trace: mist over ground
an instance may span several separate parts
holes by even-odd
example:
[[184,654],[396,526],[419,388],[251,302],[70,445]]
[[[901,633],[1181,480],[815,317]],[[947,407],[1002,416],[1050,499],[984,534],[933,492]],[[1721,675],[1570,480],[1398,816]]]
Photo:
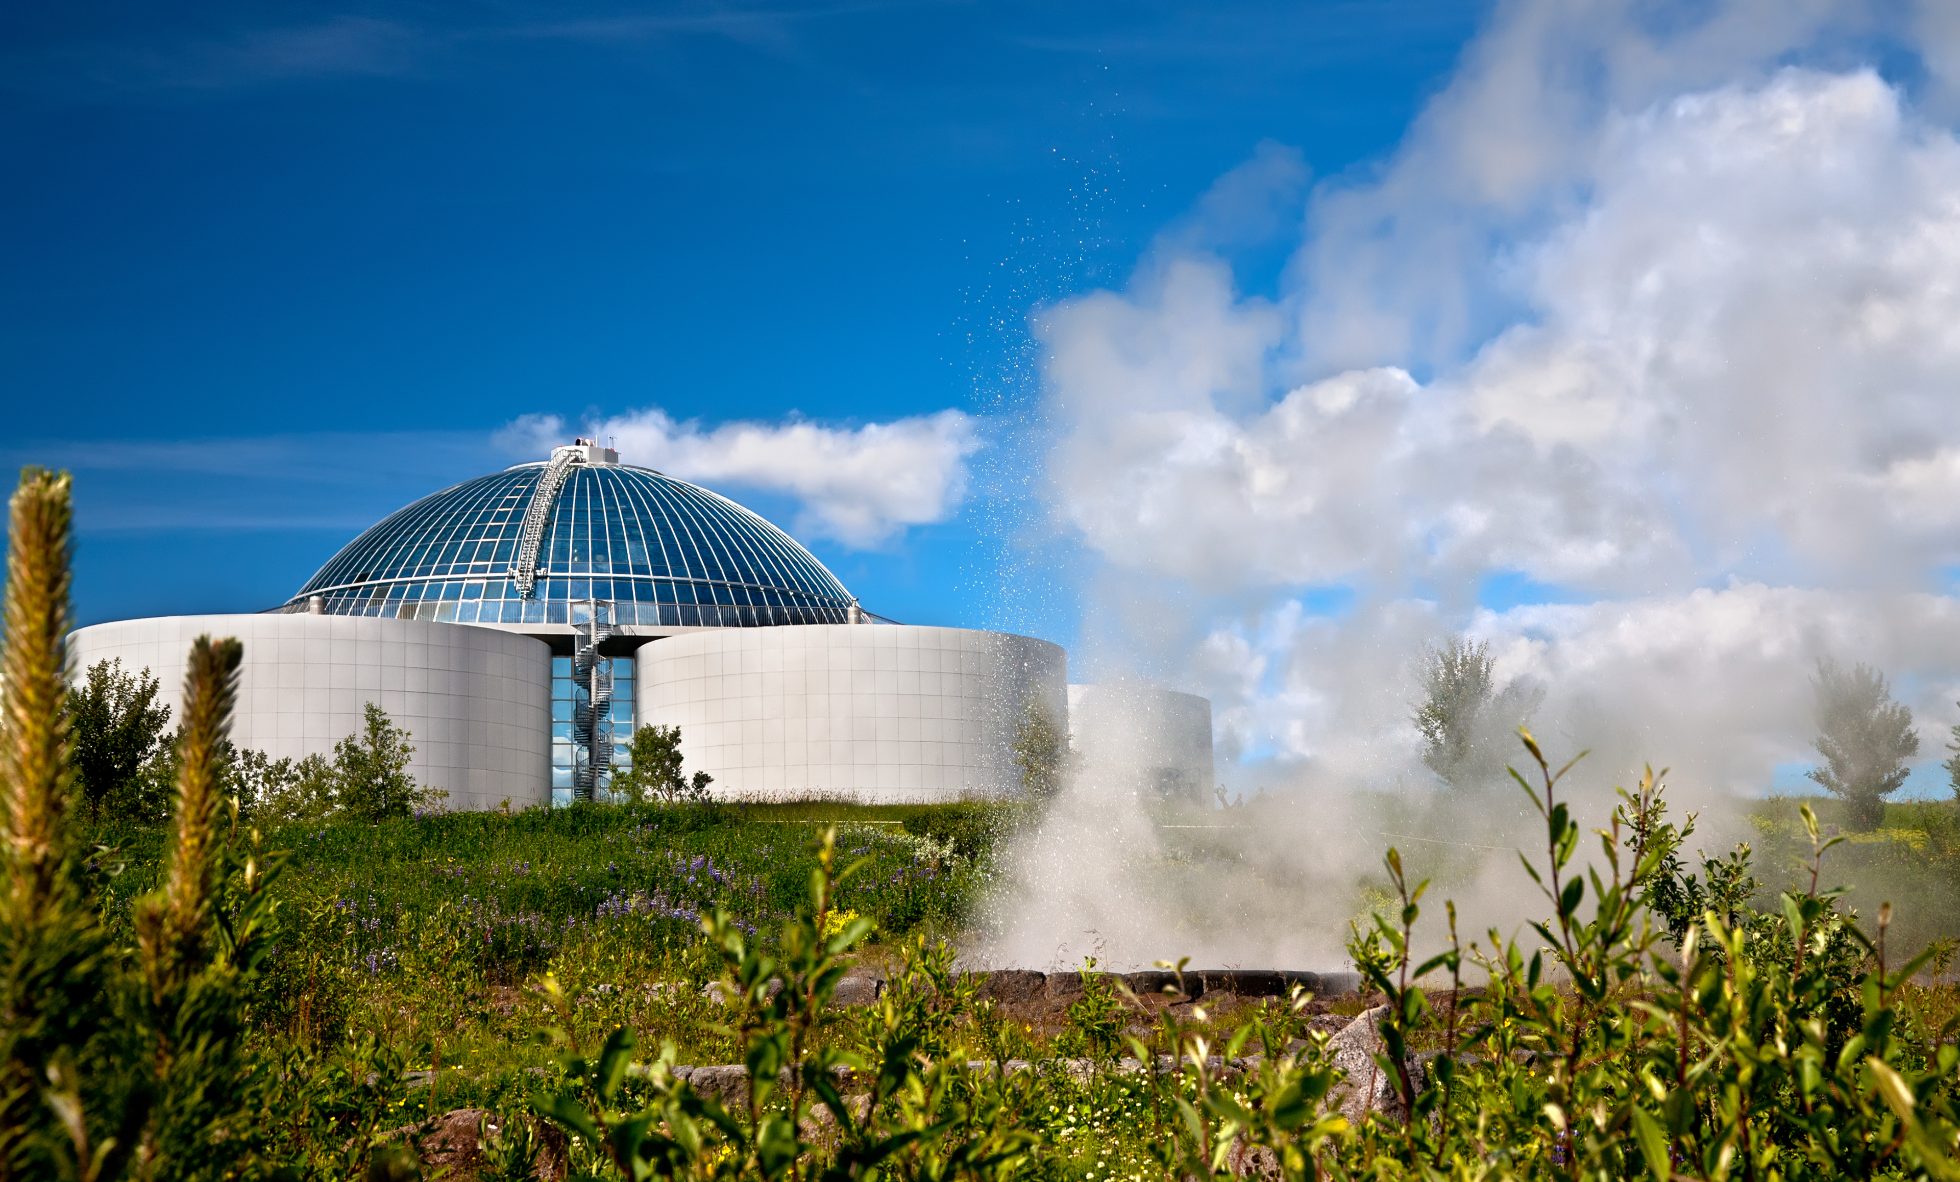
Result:
[[[1134,965],[1186,954],[1219,964],[1333,963],[1386,844],[1444,868],[1472,932],[1540,913],[1512,850],[1529,837],[1522,792],[1473,802],[1440,794],[1410,719],[1421,652],[1453,634],[1488,644],[1498,680],[1543,691],[1530,723],[1555,760],[1592,750],[1569,784],[1587,828],[1607,824],[1614,785],[1631,786],[1645,762],[1671,767],[1669,800],[1704,814],[1694,845],[1716,852],[1751,834],[1740,809],[1814,761],[1811,674],[1823,657],[1877,665],[1916,716],[1922,765],[1908,791],[1945,794],[1946,732],[1960,715],[1960,604],[1951,593],[1960,540],[1960,147],[1960,23],[1949,6],[1749,2],[1695,6],[1529,0],[1501,5],[1391,156],[1365,172],[1308,181],[1312,160],[1266,144],[1165,230],[1122,288],[1087,292],[1038,310],[1043,537],[1077,554],[1084,637],[1076,678],[1142,675],[1213,699],[1221,781],[1235,797],[1264,793],[1223,846],[1194,858],[1184,834],[1152,824],[1134,785],[1089,766],[1009,866],[982,955],[1002,963]],[[1275,205],[1296,211],[1290,262],[1275,288],[1247,291],[1233,261]]]

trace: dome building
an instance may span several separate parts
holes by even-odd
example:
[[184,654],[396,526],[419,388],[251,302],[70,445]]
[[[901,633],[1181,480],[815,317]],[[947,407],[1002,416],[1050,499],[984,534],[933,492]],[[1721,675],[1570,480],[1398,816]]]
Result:
[[483,624],[543,633],[574,624],[582,604],[608,603],[615,626],[658,629],[847,623],[855,600],[814,556],[777,527],[724,497],[653,470],[620,464],[614,450],[584,443],[557,449],[551,461],[523,464],[444,489],[397,511],[350,542],[301,588],[284,610],[300,610],[317,595],[326,614]]
[[896,802],[1015,794],[1021,784],[1014,743],[1033,716],[1067,719],[1066,654],[1048,641],[996,632],[898,624],[870,615],[819,560],[782,530],[728,498],[650,469],[621,463],[614,450],[583,439],[539,461],[465,481],[409,504],[351,540],[283,605],[261,614],[163,617],[95,624],[69,638],[76,676],[101,659],[153,671],[174,711],[189,642],[201,633],[238,636],[246,648],[233,741],[277,758],[322,754],[361,729],[366,704],[376,703],[413,736],[412,774],[458,809],[567,803],[604,794],[638,724],[678,725],[688,771],[707,770],[721,795],[823,796]]

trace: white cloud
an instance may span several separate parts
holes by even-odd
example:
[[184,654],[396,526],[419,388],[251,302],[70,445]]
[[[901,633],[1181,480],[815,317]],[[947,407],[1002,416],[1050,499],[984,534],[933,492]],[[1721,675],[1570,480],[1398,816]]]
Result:
[[[1945,131],[1914,123],[1876,75],[1785,71],[1762,85],[1705,92],[1601,123],[1589,202],[1491,262],[1508,270],[1524,302],[1518,321],[1423,386],[1395,367],[1348,371],[1289,389],[1282,385],[1296,341],[1273,303],[1236,296],[1221,264],[1188,257],[1152,265],[1126,294],[1101,293],[1051,310],[1042,325],[1051,408],[1063,431],[1052,465],[1057,512],[1100,551],[1122,564],[1226,586],[1364,577],[1410,583],[1505,567],[1547,580],[1621,593],[1774,572],[1753,552],[1821,581],[1911,581],[1960,554],[1960,520],[1937,513],[1942,456],[1960,445],[1960,417],[1948,412],[1960,378],[1960,145]],[[1904,515],[1917,527],[1874,531],[1868,523]]]
[[[865,549],[887,543],[907,528],[944,521],[957,510],[966,491],[968,457],[981,446],[974,419],[956,410],[856,426],[829,426],[796,419],[778,423],[732,422],[711,426],[676,420],[657,408],[589,421],[575,433],[614,441],[624,461],[658,469],[676,477],[719,489],[749,489],[789,495],[798,502],[797,530]],[[509,451],[538,456],[575,434],[557,415],[533,415],[516,420],[499,438]]]
[[[1809,668],[1823,654],[1874,661],[1892,673],[1927,725],[1925,753],[1938,753],[1960,674],[1955,601],[1935,592],[1960,550],[1960,141],[1872,69],[1787,65],[1868,15],[1844,4],[1731,1],[1690,22],[1657,22],[1636,2],[1572,5],[1542,1],[1509,5],[1375,179],[1324,186],[1308,204],[1305,238],[1277,298],[1246,296],[1199,238],[1166,234],[1126,291],[1099,292],[1045,311],[1039,325],[1053,447],[1048,468],[1051,512],[1109,569],[1096,584],[1155,605],[1185,603],[1190,618],[1170,623],[1104,600],[1086,605],[1096,618],[1143,621],[1132,647],[1215,695],[1221,751],[1277,756],[1311,778],[1396,780],[1415,766],[1407,704],[1414,653],[1444,631],[1468,628],[1493,640],[1508,670],[1548,685],[1547,720],[1571,746],[1601,746],[1616,775],[1642,756],[1676,764],[1708,787],[1762,787],[1776,763],[1807,758]],[[1518,572],[1594,602],[1473,613],[1474,588],[1494,572]],[[1300,586],[1351,584],[1359,605],[1339,620],[1300,614]]]

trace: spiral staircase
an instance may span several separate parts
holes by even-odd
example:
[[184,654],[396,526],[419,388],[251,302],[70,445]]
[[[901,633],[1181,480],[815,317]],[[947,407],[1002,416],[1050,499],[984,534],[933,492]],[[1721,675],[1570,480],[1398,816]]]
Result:
[[591,802],[610,771],[614,744],[611,716],[613,681],[611,662],[600,654],[601,646],[615,633],[610,604],[595,601],[586,606],[587,619],[580,621],[573,661],[574,680],[578,690],[573,704],[572,731],[574,755],[573,791],[576,801]]

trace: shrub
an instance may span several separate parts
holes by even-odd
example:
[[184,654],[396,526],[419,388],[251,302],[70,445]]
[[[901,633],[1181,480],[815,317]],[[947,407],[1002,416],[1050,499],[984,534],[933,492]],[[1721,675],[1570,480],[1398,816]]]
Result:
[[1012,744],[1012,753],[1019,776],[1023,799],[1038,804],[1050,801],[1060,792],[1066,780],[1070,762],[1068,736],[1045,703],[1035,699],[1028,704]]
[[172,780],[169,745],[166,739],[171,711],[156,700],[160,685],[150,670],[124,671],[119,660],[96,662],[88,668],[83,682],[69,693],[66,706],[78,792],[84,808],[95,818],[148,823],[160,822],[167,812]]
[[901,826],[906,832],[945,843],[956,856],[969,859],[981,858],[992,850],[1003,829],[1011,822],[1015,806],[997,803],[968,802],[955,805],[946,805],[905,816]]
[[631,767],[613,774],[610,790],[614,799],[628,802],[695,803],[707,801],[713,777],[701,770],[696,770],[691,777],[684,775],[680,728],[650,724],[635,729],[631,742]]
[[331,766],[333,790],[339,808],[351,816],[375,821],[406,816],[438,799],[434,792],[419,787],[406,770],[414,750],[407,731],[397,726],[375,702],[365,703],[362,734],[340,740],[336,745]]

